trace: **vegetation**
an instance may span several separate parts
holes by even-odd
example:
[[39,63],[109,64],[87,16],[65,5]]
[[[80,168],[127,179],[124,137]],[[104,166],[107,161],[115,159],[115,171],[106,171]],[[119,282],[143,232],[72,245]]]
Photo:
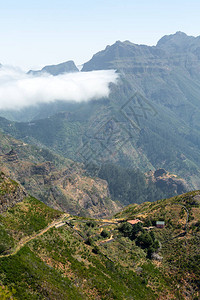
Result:
[[147,250],[147,257],[150,258],[153,253],[154,252],[158,250],[159,246],[159,242],[155,239],[155,235],[154,232],[150,231],[150,233],[146,232],[145,231],[143,228],[142,223],[138,223],[134,225],[134,226],[127,222],[125,222],[121,224],[118,229],[121,233],[122,232],[125,237],[129,237],[131,240],[135,240],[136,245],[142,248]]
[[[185,293],[192,298],[199,297],[200,264],[199,257],[199,251],[200,191],[196,191],[169,199],[160,200],[154,203],[148,202],[138,205],[131,205],[118,214],[116,219],[109,220],[91,219],[82,217],[62,216],[66,222],[60,227],[49,226],[53,221],[60,225],[62,213],[49,207],[32,197],[25,197],[23,201],[19,202],[0,215],[1,252],[0,257],[0,295],[7,295],[12,299],[95,299],[147,299],[170,298],[172,294],[178,299],[184,298]],[[130,218],[140,218],[145,226],[140,223],[133,226],[125,221]],[[155,227],[156,220],[165,220],[166,227],[162,229]],[[187,225],[187,233],[185,233],[185,223],[187,219],[186,208],[189,213],[189,221]]]

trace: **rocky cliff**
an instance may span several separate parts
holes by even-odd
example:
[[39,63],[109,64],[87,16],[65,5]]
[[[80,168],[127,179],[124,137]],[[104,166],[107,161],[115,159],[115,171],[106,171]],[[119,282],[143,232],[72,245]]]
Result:
[[102,217],[107,217],[120,209],[120,206],[110,199],[107,182],[98,178],[94,178],[86,176],[85,172],[81,165],[58,156],[45,149],[40,149],[29,145],[0,133],[0,170],[13,179],[20,182],[29,193],[53,208],[62,210],[69,213],[83,216]]
[[0,213],[4,212],[5,211],[9,208],[14,206],[17,203],[23,201],[23,200],[27,195],[27,194],[21,185],[5,176],[5,174],[1,172],[0,173]]

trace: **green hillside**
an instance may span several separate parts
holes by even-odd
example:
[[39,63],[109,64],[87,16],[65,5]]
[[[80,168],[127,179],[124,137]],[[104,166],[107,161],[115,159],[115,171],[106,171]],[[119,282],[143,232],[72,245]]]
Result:
[[[199,269],[199,252],[200,192],[196,191],[172,198],[158,201],[154,203],[144,203],[140,205],[133,205],[126,208],[112,219],[92,219],[70,216],[54,210],[32,197],[26,197],[11,208],[0,214],[1,226],[0,287],[0,295],[12,295],[14,299],[143,299],[199,299],[199,282],[200,278]],[[125,221],[138,218],[143,221],[143,225],[133,227]],[[3,183],[9,181],[8,177],[2,176],[0,188],[1,194],[5,192]],[[154,223],[158,220],[165,220],[165,228],[156,228]],[[12,186],[17,184],[13,182],[6,191],[11,197]],[[187,218],[186,211],[189,213],[186,233],[185,226]]]
[[[6,293],[8,290],[17,299],[60,299],[103,299],[113,299],[132,298],[139,299],[143,297],[147,299],[148,295],[152,295],[152,299],[155,299],[153,291],[144,285],[141,278],[131,271],[126,270],[123,266],[109,267],[110,261],[101,254],[96,252],[81,239],[77,232],[67,225],[56,228],[66,216],[59,212],[49,208],[44,204],[29,196],[13,207],[0,215],[1,221],[1,242],[0,267],[0,293]],[[1,183],[0,192],[4,191]],[[2,181],[7,179],[2,177]]]

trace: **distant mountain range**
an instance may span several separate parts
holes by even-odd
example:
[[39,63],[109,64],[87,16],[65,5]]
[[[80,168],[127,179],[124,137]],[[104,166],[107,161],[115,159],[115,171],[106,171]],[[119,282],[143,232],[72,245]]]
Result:
[[[163,37],[155,46],[136,45],[128,41],[123,42],[119,41],[94,55],[91,60],[84,64],[81,71],[86,72],[96,70],[116,69],[120,76],[118,85],[110,84],[111,92],[109,98],[78,104],[58,101],[48,104],[42,104],[37,107],[30,107],[17,112],[1,112],[1,116],[17,122],[11,122],[1,118],[0,126],[4,132],[30,143],[43,145],[68,158],[78,161],[100,164],[110,162],[126,167],[138,168],[144,172],[161,168],[185,178],[190,188],[200,188],[200,41],[200,37],[191,37],[179,31],[175,34]],[[55,75],[64,72],[62,67],[60,72],[58,66],[53,66]],[[85,155],[88,150],[92,151],[89,156]]]

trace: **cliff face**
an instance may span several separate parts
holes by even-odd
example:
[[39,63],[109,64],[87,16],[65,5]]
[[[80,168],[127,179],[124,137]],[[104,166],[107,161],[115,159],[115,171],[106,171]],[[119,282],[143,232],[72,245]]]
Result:
[[175,194],[180,194],[184,193],[188,190],[188,186],[185,180],[181,178],[179,178],[176,176],[177,175],[171,174],[164,169],[159,169],[154,172],[151,172],[147,174],[148,181],[150,179],[155,183],[157,187],[163,190],[169,190],[169,189]]
[[120,210],[120,206],[110,199],[107,182],[98,178],[87,177],[80,164],[75,163],[69,160],[57,156],[46,150],[33,147],[11,138],[5,135],[0,135],[0,170],[9,177],[21,183],[27,192],[53,208],[77,215],[95,217],[106,217]]
[[4,212],[5,211],[9,208],[14,206],[17,203],[23,201],[24,197],[28,196],[27,195],[27,194],[23,188],[16,182],[8,178],[1,172],[0,175],[0,213]]

